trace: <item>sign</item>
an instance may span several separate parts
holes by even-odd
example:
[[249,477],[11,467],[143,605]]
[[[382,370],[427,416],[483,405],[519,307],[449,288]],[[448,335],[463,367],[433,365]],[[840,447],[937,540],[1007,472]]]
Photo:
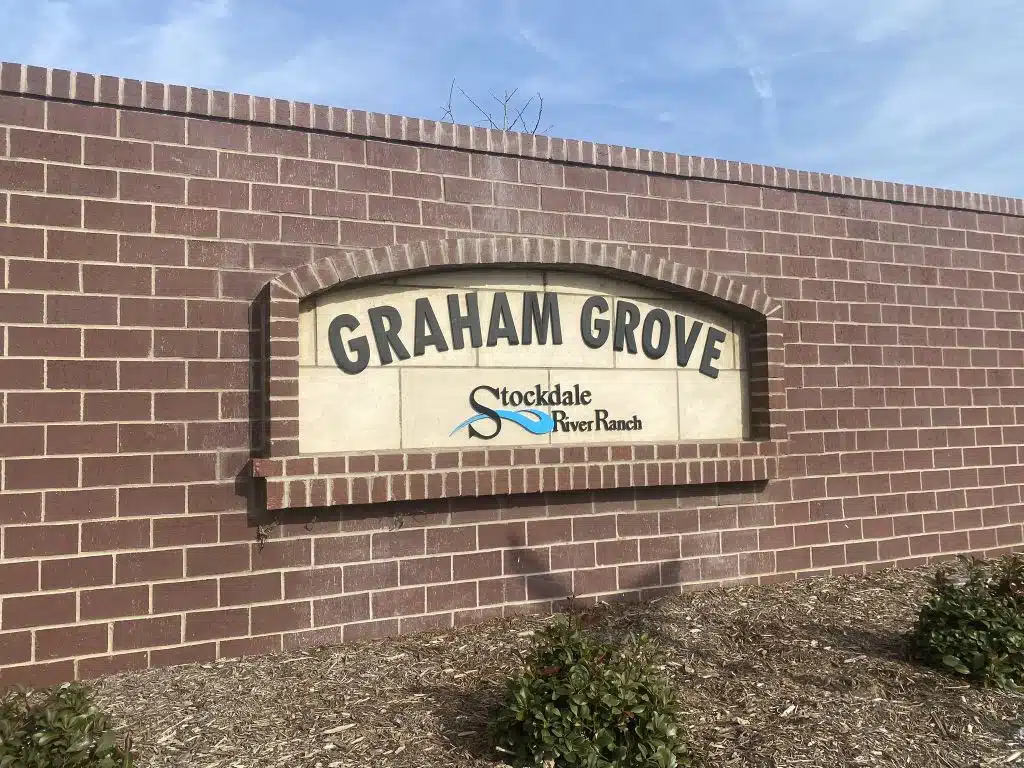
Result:
[[746,362],[742,328],[731,317],[677,297],[608,278],[566,272],[468,269],[398,279],[324,294],[303,305],[300,315],[299,441],[302,454],[505,445],[743,439],[746,419]]

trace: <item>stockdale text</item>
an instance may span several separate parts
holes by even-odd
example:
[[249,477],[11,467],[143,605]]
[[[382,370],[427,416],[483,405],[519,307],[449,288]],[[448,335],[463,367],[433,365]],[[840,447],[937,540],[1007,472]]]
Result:
[[[493,347],[503,342],[510,346],[540,344],[562,345],[563,335],[558,293],[523,292],[520,312],[513,312],[507,292],[496,292],[486,324],[486,338],[476,293],[448,293],[442,315],[447,321],[447,334],[429,297],[416,298],[410,333],[408,321],[396,307],[385,304],[368,309],[369,331],[382,366],[424,355],[429,347],[439,352],[464,349],[468,343],[472,348]],[[644,313],[635,303],[618,299],[613,312],[606,296],[592,295],[584,302],[577,325],[581,340],[590,349],[603,348],[610,340],[615,351],[643,355],[653,360],[662,358],[668,351],[673,338],[676,363],[683,368],[689,363],[705,323],[655,307]],[[337,366],[347,374],[359,374],[369,365],[371,354],[370,342],[358,318],[351,314],[338,314],[330,323],[327,331],[330,350]],[[721,344],[728,338],[724,330],[708,325],[698,371],[706,376],[717,379],[719,370],[714,363],[722,354]]]
[[[556,384],[551,388],[537,384],[533,388],[521,389],[483,385],[476,386],[469,394],[469,403],[474,414],[457,425],[450,434],[454,434],[467,427],[469,437],[487,440],[494,439],[501,432],[506,421],[513,423],[535,436],[557,432],[638,431],[643,429],[642,420],[635,413],[629,418],[611,418],[608,409],[594,407],[589,418],[574,411],[571,419],[568,411],[552,407],[550,414],[536,407],[562,406],[566,407],[589,406],[593,403],[593,393],[577,383],[566,387]],[[476,424],[489,423],[490,427],[482,432]]]

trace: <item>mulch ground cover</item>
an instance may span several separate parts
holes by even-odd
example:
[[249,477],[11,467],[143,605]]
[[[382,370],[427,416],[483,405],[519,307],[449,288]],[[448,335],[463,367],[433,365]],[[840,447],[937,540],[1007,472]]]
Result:
[[[939,672],[918,667],[908,659],[905,636],[926,593],[932,568],[852,577],[823,578],[779,585],[701,591],[645,604],[615,604],[597,610],[599,624],[610,631],[644,630],[660,641],[699,764],[710,768],[740,766],[834,768],[848,766],[956,767],[1024,764],[1024,694],[975,689]],[[221,768],[315,767],[338,768],[343,766],[468,768],[505,765],[487,738],[487,721],[500,700],[504,681],[519,670],[514,648],[525,649],[544,618],[510,618],[448,632],[110,676],[92,686],[98,703],[133,734],[143,766]]]

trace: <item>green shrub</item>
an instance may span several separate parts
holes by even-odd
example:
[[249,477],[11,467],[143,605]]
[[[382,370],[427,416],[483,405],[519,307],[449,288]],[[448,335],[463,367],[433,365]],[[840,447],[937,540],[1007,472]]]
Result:
[[492,727],[499,750],[527,764],[547,768],[574,766],[590,768],[664,768],[689,765],[689,757],[678,727],[678,710],[667,681],[654,665],[652,644],[646,636],[631,635],[621,647],[603,641],[582,627],[578,616],[559,616],[551,625],[539,632],[524,659],[524,672],[508,682],[503,704]]
[[934,579],[931,596],[921,610],[912,637],[912,644],[916,656],[927,664],[946,669],[982,685],[1007,688],[1024,685],[1024,557],[1018,554],[990,562],[965,557],[966,572],[963,578],[954,578],[947,569],[940,569]]
[[51,690],[34,693],[13,689],[0,697],[0,768],[129,768],[134,765],[130,737],[126,738],[124,748],[118,744],[117,736],[110,730],[108,718],[93,705],[84,687],[79,684],[65,684]]

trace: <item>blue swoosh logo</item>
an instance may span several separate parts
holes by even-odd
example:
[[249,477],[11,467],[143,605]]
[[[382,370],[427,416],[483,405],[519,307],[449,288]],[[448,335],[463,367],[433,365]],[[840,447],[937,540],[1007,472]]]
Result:
[[[535,435],[542,435],[554,431],[555,422],[549,414],[536,409],[522,409],[518,411],[495,409],[496,413],[502,418],[517,424],[527,431]],[[486,414],[477,414],[462,422],[451,431],[450,436],[454,434],[461,429],[479,420],[489,418]]]

